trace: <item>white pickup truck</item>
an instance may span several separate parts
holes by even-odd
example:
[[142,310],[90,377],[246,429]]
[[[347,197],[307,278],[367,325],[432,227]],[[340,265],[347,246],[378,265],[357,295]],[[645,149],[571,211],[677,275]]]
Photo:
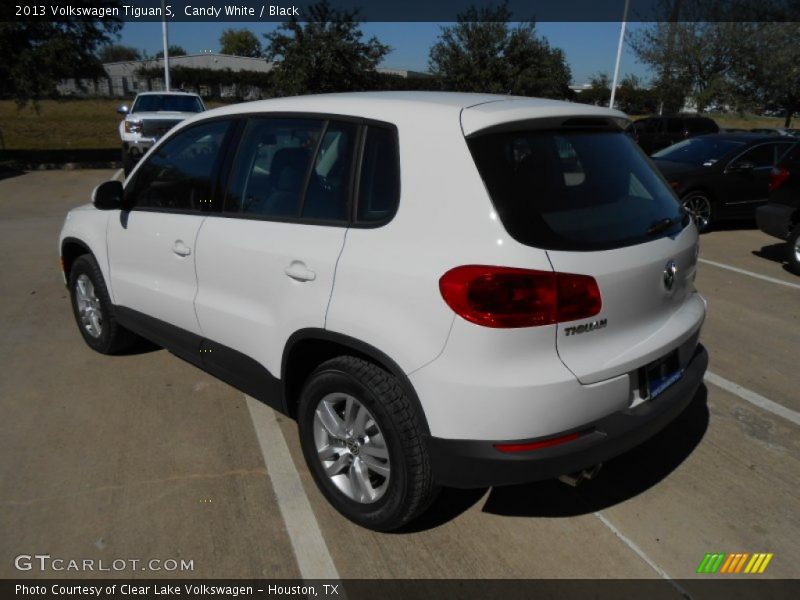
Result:
[[122,160],[125,176],[129,174],[135,164],[160,137],[177,124],[189,117],[206,110],[201,98],[197,94],[182,92],[145,92],[137,95],[130,108],[126,105],[119,106],[117,112],[125,116],[119,125],[119,133],[122,145]]

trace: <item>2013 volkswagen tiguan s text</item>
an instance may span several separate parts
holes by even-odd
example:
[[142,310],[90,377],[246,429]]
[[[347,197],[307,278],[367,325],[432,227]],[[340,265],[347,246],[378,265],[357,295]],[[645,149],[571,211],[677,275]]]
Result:
[[394,530],[424,511],[441,486],[476,487],[519,483],[583,472],[655,435],[690,403],[707,367],[707,353],[697,342],[707,305],[694,286],[699,235],[667,184],[624,132],[626,117],[620,112],[588,105],[496,95],[390,92],[323,95],[259,101],[212,110],[181,123],[150,150],[123,184],[111,180],[94,189],[93,203],[70,210],[60,236],[59,250],[76,320],[86,344],[102,353],[117,353],[142,336],[297,420],[304,457],[323,495],[346,517],[373,530]]

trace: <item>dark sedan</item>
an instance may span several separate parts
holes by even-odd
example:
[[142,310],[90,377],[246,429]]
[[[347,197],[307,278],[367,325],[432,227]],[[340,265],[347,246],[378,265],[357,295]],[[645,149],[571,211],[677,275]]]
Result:
[[758,208],[756,215],[759,228],[766,233],[786,241],[786,258],[790,270],[800,276],[800,143],[797,143],[783,158],[779,164],[773,168],[770,174],[769,195],[769,204]]
[[709,229],[713,222],[726,219],[753,218],[756,207],[767,202],[770,172],[795,141],[790,137],[767,136],[748,133],[727,133],[701,136],[685,140],[653,154],[652,159],[679,197],[684,207],[694,218],[699,230]]

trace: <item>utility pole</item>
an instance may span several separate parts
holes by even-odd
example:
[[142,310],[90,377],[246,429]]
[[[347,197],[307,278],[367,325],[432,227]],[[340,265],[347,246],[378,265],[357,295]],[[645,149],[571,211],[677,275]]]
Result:
[[166,0],[162,0],[162,30],[163,48],[164,70],[165,91],[170,91],[170,78],[169,63],[168,40],[168,33],[166,7]]
[[609,108],[614,108],[615,97],[618,81],[621,58],[624,42],[627,18],[629,9],[629,0],[625,0],[625,4],[618,45],[612,85],[610,99]]

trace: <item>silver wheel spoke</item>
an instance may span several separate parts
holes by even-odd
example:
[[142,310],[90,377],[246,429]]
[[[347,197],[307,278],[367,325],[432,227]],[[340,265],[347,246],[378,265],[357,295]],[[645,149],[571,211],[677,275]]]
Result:
[[366,436],[366,424],[370,417],[369,413],[363,406],[359,405],[355,420],[353,426],[354,435],[362,437]]
[[388,460],[389,456],[386,448],[380,435],[368,438],[370,439],[360,447],[360,453],[366,455],[367,455],[381,459]]
[[321,460],[332,460],[335,455],[342,453],[342,448],[329,444],[322,448],[318,450],[318,454]]
[[326,468],[326,472],[330,478],[331,477],[337,475],[348,466],[351,461],[351,455],[347,454],[342,454],[334,463]]
[[360,409],[360,405],[356,406],[357,403],[355,401],[351,396],[348,396],[345,401],[344,424],[345,430],[347,433],[351,433],[353,429],[354,420],[355,414]]
[[358,500],[362,502],[366,502],[374,500],[375,493],[369,481],[368,471],[362,460],[356,458],[351,467],[349,473],[349,478],[355,495]]
[[363,447],[360,456],[361,462],[372,472],[387,478],[390,471],[387,463],[382,462],[372,456],[363,453]]
[[346,435],[344,423],[334,409],[331,403],[323,401],[318,407],[316,413],[318,419],[330,435],[337,438],[344,438]]

